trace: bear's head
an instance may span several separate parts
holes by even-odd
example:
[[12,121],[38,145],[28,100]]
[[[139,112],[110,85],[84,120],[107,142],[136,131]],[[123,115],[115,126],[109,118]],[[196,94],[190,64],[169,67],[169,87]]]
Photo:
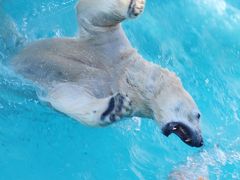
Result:
[[200,147],[203,145],[203,141],[199,124],[200,120],[200,113],[198,108],[192,97],[189,94],[183,87],[181,82],[179,78],[173,73],[164,70],[164,75],[159,82],[162,82],[158,84],[160,86],[157,91],[155,91],[152,105],[151,110],[152,108],[154,118],[160,125],[162,129],[163,134],[167,136],[173,133],[177,135],[183,142],[191,146],[196,147]]

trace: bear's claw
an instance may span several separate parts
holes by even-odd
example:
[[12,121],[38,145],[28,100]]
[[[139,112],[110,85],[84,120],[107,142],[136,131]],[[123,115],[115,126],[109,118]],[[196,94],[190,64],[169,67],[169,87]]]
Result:
[[110,99],[108,107],[106,111],[101,115],[101,119],[102,121],[110,123],[115,122],[115,121],[120,119],[124,116],[129,116],[131,113],[132,107],[131,109],[131,104],[132,104],[130,99],[129,99],[127,95],[123,95],[119,93],[118,93],[115,95]]
[[145,4],[145,0],[131,0],[131,2],[129,6],[128,12],[128,16],[131,18],[135,18],[136,17],[143,12]]

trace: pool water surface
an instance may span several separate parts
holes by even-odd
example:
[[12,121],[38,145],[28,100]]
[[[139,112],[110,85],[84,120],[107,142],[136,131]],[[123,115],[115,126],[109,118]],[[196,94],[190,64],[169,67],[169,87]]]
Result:
[[0,0],[0,160],[0,180],[29,180],[56,179],[60,180],[95,179],[166,179],[180,173],[188,179],[203,177],[207,177],[212,180],[219,179],[219,180],[240,179],[240,53],[240,1],[236,0],[148,0],[144,14],[136,20],[124,22],[123,27],[133,46],[137,48],[144,58],[176,72],[181,79],[185,87],[192,95],[200,108],[202,115],[201,125],[205,143],[204,147],[198,149],[189,147],[180,141],[177,136],[164,137],[160,129],[154,121],[147,119],[132,118],[105,128],[93,128],[87,127],[68,117],[56,111],[46,104],[38,100],[36,92],[37,87],[12,72],[7,66],[14,54],[24,45],[43,38],[77,36],[77,22],[74,8],[76,0]]

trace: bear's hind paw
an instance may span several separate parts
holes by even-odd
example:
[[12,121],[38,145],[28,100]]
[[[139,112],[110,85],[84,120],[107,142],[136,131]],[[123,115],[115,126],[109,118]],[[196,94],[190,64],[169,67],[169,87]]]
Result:
[[141,14],[143,12],[145,4],[145,0],[131,0],[131,2],[129,6],[128,14],[129,18],[134,18]]

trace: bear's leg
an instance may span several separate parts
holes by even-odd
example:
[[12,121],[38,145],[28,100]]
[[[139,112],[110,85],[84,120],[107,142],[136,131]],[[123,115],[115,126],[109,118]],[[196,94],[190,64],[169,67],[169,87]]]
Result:
[[112,123],[116,121],[121,119],[121,118],[130,116],[132,112],[131,103],[127,95],[123,95],[119,93],[109,97],[103,98],[97,98],[93,96],[85,89],[81,87],[67,83],[63,83],[56,86],[50,91],[48,95],[47,100],[54,108],[76,119],[85,124],[93,126],[104,126]]
[[100,28],[105,27],[109,28],[110,27],[115,26],[124,20],[130,18],[134,18],[141,14],[143,12],[145,4],[145,0],[80,0],[77,6],[77,13],[79,25],[81,31],[81,27],[88,31],[92,31],[95,26],[96,29],[96,27]]

